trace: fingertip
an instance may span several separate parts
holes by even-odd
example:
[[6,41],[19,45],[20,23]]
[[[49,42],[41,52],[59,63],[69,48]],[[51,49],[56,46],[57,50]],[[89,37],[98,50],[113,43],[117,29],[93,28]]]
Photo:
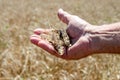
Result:
[[64,12],[63,11],[63,9],[61,7],[59,10],[58,8],[58,13]]
[[71,16],[71,15],[62,9],[60,8],[58,11],[58,18],[63,22],[67,24],[69,23]]
[[34,32],[35,34],[40,35],[43,31],[43,29],[39,28],[37,29],[35,29]]
[[61,7],[59,10],[58,8],[58,16],[61,21],[61,18],[63,10]]
[[39,39],[39,38],[34,35],[33,34],[30,38],[30,40],[33,44],[38,45]]
[[35,29],[34,32],[34,33],[38,35],[43,34],[47,34],[54,29],[47,29],[37,28],[39,29]]

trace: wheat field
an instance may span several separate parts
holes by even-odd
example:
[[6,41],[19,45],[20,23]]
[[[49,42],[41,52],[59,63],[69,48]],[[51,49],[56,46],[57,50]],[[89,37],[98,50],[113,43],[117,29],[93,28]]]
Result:
[[36,46],[31,43],[29,37],[33,34],[33,30],[37,28],[54,28],[58,29],[62,28],[66,28],[66,25],[61,22],[57,17],[57,11],[60,7],[72,14],[78,15],[80,17],[95,25],[99,25],[112,23],[120,21],[120,0],[0,0],[0,80],[120,80],[120,55],[116,54],[100,54],[92,55],[82,59],[74,61],[67,61],[53,56],[48,53],[40,48]]

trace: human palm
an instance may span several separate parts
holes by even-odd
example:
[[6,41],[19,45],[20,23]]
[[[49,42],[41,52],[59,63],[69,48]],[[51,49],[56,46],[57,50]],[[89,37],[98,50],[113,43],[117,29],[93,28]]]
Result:
[[[32,35],[31,38],[31,42],[36,45],[42,48],[47,51],[53,55],[54,55],[61,58],[69,60],[74,59],[79,59],[84,57],[90,54],[91,53],[89,39],[88,35],[85,29],[91,25],[89,23],[74,15],[70,15],[70,14],[66,12],[61,9],[58,12],[58,16],[60,20],[68,25],[67,29],[66,30],[70,38],[72,46],[66,50],[68,52],[66,53],[65,53],[61,56],[57,54],[57,52],[52,45],[45,41],[39,38],[38,39],[38,35]],[[35,34],[42,34],[46,33],[50,31],[49,29],[37,29],[33,32],[35,32]]]

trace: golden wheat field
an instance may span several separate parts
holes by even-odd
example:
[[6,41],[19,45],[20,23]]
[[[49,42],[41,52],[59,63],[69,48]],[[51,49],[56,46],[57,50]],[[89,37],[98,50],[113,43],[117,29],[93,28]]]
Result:
[[40,27],[41,28],[57,28],[55,29],[66,27],[66,25],[61,22],[57,17],[57,11],[60,7],[72,14],[78,15],[80,17],[95,25],[100,25],[104,24],[117,22],[120,21],[120,0],[0,0],[0,80],[120,80],[120,55],[116,54],[98,54],[89,56],[83,59],[78,60],[74,61],[68,61],[54,57],[45,51],[31,43],[29,37],[33,34],[33,30]]

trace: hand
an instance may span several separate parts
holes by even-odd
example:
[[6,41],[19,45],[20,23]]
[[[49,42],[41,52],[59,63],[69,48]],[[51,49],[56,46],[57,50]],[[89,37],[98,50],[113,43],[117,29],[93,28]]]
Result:
[[47,51],[53,55],[54,55],[61,58],[68,60],[74,60],[82,58],[87,56],[91,54],[92,52],[90,42],[89,36],[87,32],[87,28],[92,26],[92,25],[78,17],[79,16],[72,15],[66,12],[61,9],[59,9],[58,12],[58,16],[61,21],[68,25],[67,30],[66,30],[71,40],[71,42],[72,46],[66,50],[68,52],[66,53],[65,53],[61,56],[59,55],[52,45],[48,42],[44,40],[40,39],[38,35],[46,33],[50,31],[50,29],[38,29],[34,30],[35,35],[32,35],[30,39],[32,43],[42,48]]

